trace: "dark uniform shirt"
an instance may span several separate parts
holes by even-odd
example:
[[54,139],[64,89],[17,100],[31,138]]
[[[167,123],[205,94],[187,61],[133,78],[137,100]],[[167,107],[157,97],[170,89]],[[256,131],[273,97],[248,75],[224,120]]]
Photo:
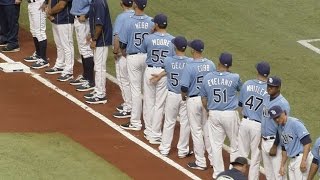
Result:
[[112,44],[112,25],[109,10],[108,5],[105,0],[92,0],[90,7],[89,14],[90,30],[91,36],[93,39],[95,32],[95,26],[97,25],[101,25],[102,27],[102,32],[101,34],[96,41],[96,47],[99,47],[108,46]]
[[247,178],[243,173],[238,170],[234,168],[230,169],[232,170],[227,170],[221,173],[217,176],[217,180],[247,180]]
[[15,0],[0,0],[0,5],[11,5],[15,4]]
[[53,19],[52,23],[57,24],[73,24],[74,22],[74,17],[70,12],[72,5],[72,0],[51,0],[51,7],[54,7],[60,1],[66,1],[67,3],[66,7],[61,11],[53,16],[54,17],[54,21]]

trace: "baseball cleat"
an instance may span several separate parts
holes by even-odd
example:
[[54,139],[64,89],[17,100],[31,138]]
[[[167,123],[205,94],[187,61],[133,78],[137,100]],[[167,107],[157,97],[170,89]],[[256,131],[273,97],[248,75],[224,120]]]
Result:
[[31,56],[29,56],[24,58],[24,61],[29,62],[37,62],[40,57],[35,54]]
[[93,91],[89,93],[84,95],[85,100],[86,99],[89,99],[93,97],[96,93],[97,92]]
[[167,157],[167,156],[170,154],[166,153],[159,151],[159,153],[163,156]]
[[129,121],[128,123],[120,125],[121,128],[124,129],[129,130],[140,131],[141,129],[141,127],[139,127],[133,126]]
[[121,111],[117,111],[119,112],[116,112],[112,115],[116,118],[130,118],[131,116],[131,112]]
[[144,138],[149,141],[150,139],[150,137],[146,134],[144,132]]
[[57,78],[58,81],[63,82],[70,80],[74,77],[73,76],[72,74],[63,74]]
[[71,80],[70,83],[72,85],[81,85],[87,81],[87,80],[84,79],[83,75],[79,75],[76,79]]
[[63,69],[61,68],[54,67],[46,70],[45,69],[45,73],[48,74],[58,74],[63,72]]
[[191,162],[187,164],[188,167],[194,169],[201,170],[205,170],[208,168],[199,166],[194,162]]
[[38,61],[32,64],[31,67],[31,68],[36,69],[40,69],[45,67],[49,67],[49,63],[46,61],[42,59],[38,59]]
[[4,42],[0,42],[0,47],[4,47],[8,45],[8,44]]
[[93,90],[94,90],[94,86],[92,85],[87,81],[82,84],[77,86],[76,85],[76,90],[82,92]]
[[100,98],[95,95],[93,97],[86,100],[85,102],[91,104],[103,104],[107,103],[107,101],[106,97],[104,97]]
[[161,139],[150,139],[149,142],[151,144],[161,144]]
[[20,48],[18,47],[12,47],[6,46],[2,48],[2,52],[16,52],[20,51]]
[[178,159],[179,157],[180,159],[188,157],[194,154],[195,153],[191,150],[187,153],[182,155],[178,155]]
[[123,103],[119,105],[115,108],[120,112],[124,110]]

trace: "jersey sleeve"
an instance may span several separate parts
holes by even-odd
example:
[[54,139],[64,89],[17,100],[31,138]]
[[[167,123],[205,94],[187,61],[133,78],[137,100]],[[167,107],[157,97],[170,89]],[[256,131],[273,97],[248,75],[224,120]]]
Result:
[[244,96],[246,91],[245,90],[245,86],[244,84],[241,88],[239,97],[239,101],[242,105],[243,103],[245,100],[244,101]]
[[146,35],[146,36],[142,42],[140,49],[141,52],[143,53],[147,53],[147,49],[148,45],[147,47],[148,40],[150,36],[151,35]]
[[120,22],[121,20],[120,16],[119,14],[115,20],[113,31],[113,36],[118,35],[120,31],[121,27],[123,23],[124,22]]
[[94,8],[95,12],[95,18],[94,22],[95,24],[93,25],[104,25],[105,19],[107,17],[106,14],[106,8],[103,3],[97,3]]
[[123,24],[119,33],[119,41],[125,44],[129,43],[128,42],[128,34],[127,29],[128,31],[128,26],[129,20],[127,20],[123,22],[125,24]]
[[206,83],[204,82],[208,82],[207,81],[205,77],[202,83],[201,83],[199,91],[200,91],[200,96],[203,97],[207,97],[206,87]]
[[237,91],[240,91],[242,86],[242,82],[239,74],[238,76],[237,74],[238,78],[237,87]]
[[294,127],[292,128],[294,128],[293,132],[295,132],[299,140],[300,140],[306,136],[310,134],[309,133],[305,126],[304,126],[302,122],[298,121],[295,121],[298,123],[295,123]]
[[315,159],[318,159],[316,160],[320,161],[320,138],[318,138],[315,143],[311,151],[311,152]]

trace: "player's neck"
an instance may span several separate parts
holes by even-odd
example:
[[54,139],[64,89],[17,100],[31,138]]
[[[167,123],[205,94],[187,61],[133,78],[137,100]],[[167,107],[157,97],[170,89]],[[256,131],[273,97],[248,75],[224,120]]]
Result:
[[193,59],[195,60],[199,60],[203,59],[202,54],[198,53],[195,52],[193,55]]
[[185,53],[177,50],[176,53],[177,56],[185,56]]
[[138,8],[136,8],[135,11],[135,15],[139,16],[144,15],[144,11],[143,11]]
[[166,33],[166,29],[160,29],[160,28],[155,31],[162,34],[164,34]]
[[257,80],[259,80],[265,82],[267,82],[267,77],[262,76],[259,74],[258,73]]

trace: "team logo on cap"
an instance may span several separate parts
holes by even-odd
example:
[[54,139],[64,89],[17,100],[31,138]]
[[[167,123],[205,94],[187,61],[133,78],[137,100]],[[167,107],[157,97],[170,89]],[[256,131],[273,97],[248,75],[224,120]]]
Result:
[[273,83],[273,79],[271,78],[269,78],[269,82],[272,83]]
[[275,115],[276,113],[276,111],[274,110],[272,110],[270,111],[272,115]]

